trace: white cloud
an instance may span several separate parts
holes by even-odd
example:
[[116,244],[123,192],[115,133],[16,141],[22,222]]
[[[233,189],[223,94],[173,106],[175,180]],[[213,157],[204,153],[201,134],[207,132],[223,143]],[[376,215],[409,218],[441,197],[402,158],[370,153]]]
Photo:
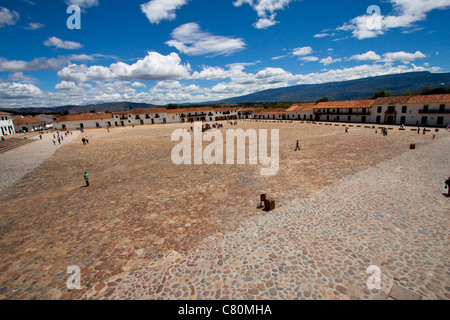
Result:
[[143,83],[139,82],[133,82],[131,85],[132,88],[144,88],[147,86]]
[[314,38],[321,38],[329,36],[329,34],[327,33],[322,33],[314,35]]
[[50,37],[50,38],[44,41],[44,45],[47,46],[54,46],[61,49],[73,50],[82,48],[84,46],[81,44],[76,42],[68,41],[64,41],[56,37]]
[[350,60],[365,61],[377,61],[381,60],[381,56],[377,54],[373,51],[369,51],[363,54],[353,55],[354,56],[350,57]]
[[312,53],[313,53],[313,49],[310,47],[309,46],[305,47],[297,48],[292,51],[292,55],[299,56],[306,56]]
[[236,0],[233,4],[237,7],[247,4],[251,6],[257,13],[259,19],[254,25],[255,28],[260,29],[265,29],[278,23],[275,19],[276,15],[276,11],[283,10],[294,0]]
[[164,56],[156,52],[149,52],[146,57],[131,65],[121,62],[111,64],[110,67],[98,66],[90,66],[73,64],[66,67],[58,72],[58,76],[63,80],[79,82],[108,80],[124,80],[128,81],[135,80],[158,80],[179,79],[189,77],[190,64],[182,65],[180,57],[176,53],[172,53],[168,56]]
[[254,25],[255,28],[258,29],[266,29],[278,23],[278,22],[273,19],[275,18],[271,16],[271,18],[260,18]]
[[425,55],[419,51],[418,51],[414,53],[409,53],[402,51],[400,52],[392,52],[384,54],[383,56],[386,61],[400,61],[406,64],[414,60],[426,58],[426,55]]
[[220,67],[204,67],[202,71],[200,72],[195,71],[192,75],[193,80],[194,79],[213,80],[215,80],[224,79],[230,77],[230,72]]
[[[390,15],[373,15],[366,14],[355,18],[337,29],[341,31],[351,31],[354,37],[360,39],[364,39],[376,37],[383,34],[387,31],[394,28],[413,28],[417,31],[423,29],[413,25],[416,23],[427,19],[427,13],[434,10],[439,10],[448,9],[450,6],[450,0],[388,0],[394,6],[394,14]],[[374,18],[378,19],[375,25],[374,22]]]
[[0,84],[0,97],[3,99],[21,99],[41,96],[42,92],[39,88],[32,84],[27,84],[15,82],[10,83],[6,82]]
[[312,73],[304,75],[296,75],[295,78],[298,84],[317,84],[331,82],[338,82],[385,75],[419,71],[437,71],[437,69],[420,67],[415,66],[409,67],[405,65],[395,66],[389,63],[381,64],[366,64],[349,68],[338,69],[330,70],[326,72],[318,73]]
[[83,8],[87,8],[91,7],[96,6],[99,4],[98,0],[65,0],[65,3],[68,5],[78,5],[78,6]]
[[94,57],[89,55],[83,54],[75,55],[75,54],[70,56],[70,60],[77,61],[89,61],[94,59]]
[[217,36],[201,30],[199,25],[195,23],[187,23],[177,28],[172,32],[172,36],[174,39],[166,42],[167,45],[174,47],[183,53],[194,56],[203,55],[210,55],[214,56],[219,55],[228,55],[243,50],[246,46],[245,42],[241,39],[224,36]]
[[216,67],[203,67],[203,71],[208,70],[215,70],[219,73],[227,73],[229,80],[205,87],[188,82],[196,78],[194,76],[178,81],[160,81],[153,87],[147,91],[137,92],[133,82],[110,79],[114,81],[96,81],[91,84],[65,80],[55,86],[56,92],[51,91],[43,92],[36,86],[22,83],[18,81],[11,82],[5,79],[0,79],[0,101],[4,107],[19,107],[28,106],[41,107],[44,100],[47,107],[71,104],[85,105],[95,103],[119,101],[142,102],[164,105],[170,103],[193,103],[219,100],[253,93],[259,91],[289,86],[296,84],[317,84],[321,83],[351,80],[368,77],[417,71],[426,71],[437,72],[441,70],[435,67],[419,66],[413,64],[394,66],[391,61],[383,63],[367,64],[354,67],[331,70],[322,70],[321,72],[295,75],[281,68],[264,68],[254,73],[248,73],[243,70],[249,63],[239,63],[220,68]]
[[328,65],[342,61],[342,59],[341,58],[333,59],[330,55],[329,57],[321,59],[320,62],[322,64],[325,66],[329,66]]
[[30,30],[35,30],[40,29],[45,27],[46,26],[40,23],[29,23],[28,27],[25,27],[25,29]]
[[298,59],[304,61],[309,62],[313,62],[321,60],[317,57],[313,56],[305,56],[307,57],[302,57]]
[[19,18],[20,17],[18,13],[14,11],[10,11],[10,10],[4,7],[0,7],[0,28],[2,28],[8,25],[15,25]]
[[176,17],[175,11],[182,7],[183,5],[187,4],[188,0],[152,0],[148,2],[141,5],[141,9],[151,23],[156,24],[160,23],[163,20],[174,20]]
[[8,60],[0,57],[0,71],[7,72],[23,72],[41,70],[57,70],[61,68],[63,64],[67,63],[67,59],[63,58],[36,58],[31,61],[12,60]]
[[78,87],[74,82],[68,81],[62,81],[62,82],[55,85],[55,89],[58,90],[69,90],[78,89]]

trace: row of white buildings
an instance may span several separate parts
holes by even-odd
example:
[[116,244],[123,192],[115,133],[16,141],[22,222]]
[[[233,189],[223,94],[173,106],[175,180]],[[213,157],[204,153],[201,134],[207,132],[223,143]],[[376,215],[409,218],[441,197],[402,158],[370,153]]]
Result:
[[14,127],[12,115],[9,113],[0,111],[0,135],[1,137],[9,135],[15,134],[15,129]]
[[98,128],[119,127],[139,125],[165,124],[170,123],[188,123],[196,121],[203,121],[212,122],[226,120],[238,120],[238,110],[235,108],[221,108],[203,107],[201,108],[171,109],[160,108],[144,109],[133,109],[125,112],[105,113],[70,115],[58,118],[54,123],[54,127],[59,130],[70,130],[90,128]]
[[397,125],[412,125],[440,127],[444,127],[450,124],[450,94],[442,95],[414,96],[386,97],[373,100],[335,101],[330,102],[310,103],[296,104],[287,109],[264,109],[255,112],[248,118],[259,119],[293,120],[339,122],[362,123]]
[[[450,93],[441,95],[413,96],[388,97],[371,100],[335,101],[328,102],[295,104],[286,109],[242,108],[233,107],[225,108],[214,108],[210,107],[175,109],[158,108],[148,109],[138,109],[121,112],[71,115],[59,117],[53,123],[54,128],[60,130],[76,130],[88,128],[100,128],[175,123],[188,123],[196,121],[212,122],[226,120],[246,119],[287,120],[356,123],[384,124],[391,125],[410,125],[444,127],[450,124]],[[2,135],[9,135],[18,132],[29,132],[47,128],[54,118],[44,115],[33,117],[20,117],[3,112],[0,115],[0,126]]]
[[15,115],[6,112],[0,111],[0,136],[5,136],[12,135],[16,133],[31,132],[43,130],[51,128],[53,121],[57,118],[52,116],[44,115],[40,115],[33,117],[26,117],[19,115]]

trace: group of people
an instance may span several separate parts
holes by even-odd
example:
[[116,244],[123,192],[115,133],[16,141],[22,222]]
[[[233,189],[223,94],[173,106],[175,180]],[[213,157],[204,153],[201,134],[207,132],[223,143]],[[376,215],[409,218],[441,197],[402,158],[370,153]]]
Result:
[[223,124],[216,123],[211,126],[215,129],[223,128]]
[[[58,131],[58,132],[55,133],[57,134],[53,134],[53,138],[52,141],[55,146],[57,141],[60,146],[61,144],[61,142],[64,141],[64,137],[68,137],[69,135],[73,135],[72,132],[67,131],[63,134]],[[43,140],[43,136],[41,133],[39,136],[40,140]]]
[[236,126],[238,125],[238,123],[236,120],[235,122],[231,121],[228,123],[233,126],[233,125]]
[[89,144],[89,140],[87,136],[85,137],[83,137],[82,140],[83,145]]

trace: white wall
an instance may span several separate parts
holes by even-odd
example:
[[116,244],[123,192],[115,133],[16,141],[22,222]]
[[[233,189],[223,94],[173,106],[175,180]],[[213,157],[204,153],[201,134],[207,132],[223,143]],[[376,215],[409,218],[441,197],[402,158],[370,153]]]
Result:
[[108,127],[109,123],[109,121],[113,127],[114,125],[113,118],[108,118],[108,119],[86,120],[69,121],[63,122],[55,122],[54,124],[54,128],[58,130],[76,130],[80,129],[80,125],[83,124],[84,128],[87,129],[97,128],[98,123],[100,127],[104,128]]
[[[420,110],[424,109],[424,104],[399,104],[395,105],[374,105],[372,109],[371,121],[376,124],[377,120],[377,117],[380,116],[380,123],[383,124],[385,123],[385,112],[388,110],[389,106],[395,106],[395,111],[397,112],[397,116],[395,120],[395,124],[400,125],[401,123],[402,117],[405,117],[405,125],[410,125],[414,126],[418,123],[419,125],[423,125],[422,120],[423,117],[426,117],[428,127],[429,126],[447,126],[447,124],[450,124],[450,114],[440,113],[419,113],[419,109]],[[428,109],[432,111],[433,110],[439,110],[441,103],[430,103]],[[450,104],[445,104],[445,110],[448,111],[450,110]],[[443,124],[438,124],[439,118],[442,118]],[[406,106],[406,113],[403,113],[403,106]],[[381,106],[381,112],[378,111]]]
[[[7,117],[3,115],[1,116],[0,117],[0,136],[4,136],[8,135],[15,134],[15,128],[13,123],[11,119],[8,119],[7,118]],[[4,119],[6,119],[8,120],[1,120],[1,117]]]
[[308,120],[306,121],[314,120],[314,115],[313,111],[287,111],[287,115],[289,120]]
[[114,114],[114,118],[111,120],[113,128],[115,126],[143,125],[168,123],[169,114],[165,112],[166,113],[151,113],[145,114],[145,113],[137,115],[135,114],[118,115]]

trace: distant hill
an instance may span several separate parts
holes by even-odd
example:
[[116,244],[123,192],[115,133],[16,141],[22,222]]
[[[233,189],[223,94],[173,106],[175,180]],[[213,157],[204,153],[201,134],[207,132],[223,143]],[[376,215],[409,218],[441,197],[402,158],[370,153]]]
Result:
[[114,102],[112,103],[93,104],[84,106],[70,105],[56,107],[46,108],[19,108],[15,109],[5,108],[0,108],[1,112],[2,111],[13,113],[23,113],[46,114],[50,114],[57,113],[62,111],[67,110],[71,113],[85,113],[94,110],[97,112],[104,112],[108,111],[110,112],[125,111],[131,109],[140,109],[155,108],[160,107],[155,105],[143,103],[121,102]]
[[450,87],[450,73],[414,72],[410,73],[382,76],[361,79],[341,82],[336,82],[313,85],[301,85],[276,89],[267,90],[255,93],[249,95],[222,100],[219,102],[226,103],[265,102],[314,102],[326,96],[329,100],[340,101],[346,100],[369,99],[377,91],[384,89],[393,95],[403,95],[407,92],[419,92],[430,86],[434,88]]
[[[198,103],[198,105],[213,104],[225,104],[251,103],[265,102],[270,103],[285,102],[289,103],[294,102],[314,102],[326,96],[331,101],[365,99],[369,99],[377,91],[384,89],[393,95],[403,95],[407,92],[420,92],[428,87],[439,88],[445,87],[450,88],[450,73],[413,72],[409,73],[374,77],[341,82],[336,82],[313,85],[301,85],[283,88],[267,90],[244,96],[227,99],[216,102],[212,102]],[[83,106],[69,105],[50,108],[21,108],[14,109],[4,108],[0,108],[0,111],[25,114],[51,114],[66,110],[72,113],[82,113],[89,112],[93,110],[97,112],[112,112],[129,110],[131,108],[135,109],[158,108],[162,106],[143,103],[121,102],[113,102]],[[193,104],[186,103],[181,105],[188,106]]]

